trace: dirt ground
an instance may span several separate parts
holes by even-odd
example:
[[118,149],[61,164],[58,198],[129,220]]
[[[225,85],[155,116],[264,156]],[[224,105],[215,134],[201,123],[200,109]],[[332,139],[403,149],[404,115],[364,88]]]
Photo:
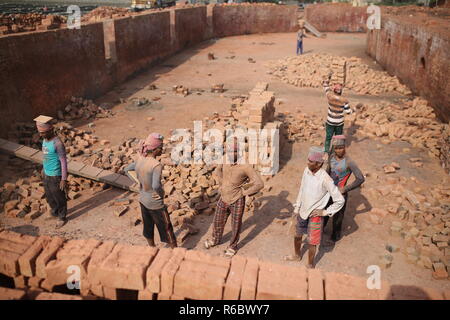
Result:
[[[272,77],[264,65],[267,61],[295,55],[296,33],[239,36],[209,41],[171,57],[161,64],[128,81],[96,101],[99,105],[104,102],[113,104],[114,117],[96,120],[93,131],[101,139],[108,139],[114,145],[132,137],[143,137],[154,130],[168,136],[173,128],[193,128],[193,120],[201,120],[215,112],[228,112],[233,96],[248,93],[258,81],[266,81],[280,103],[276,105],[277,112],[301,110],[306,113],[319,113],[325,117],[327,108],[322,89],[300,88],[286,84]],[[403,240],[388,233],[392,217],[388,216],[381,226],[371,223],[367,214],[372,207],[382,206],[386,199],[367,200],[366,189],[376,186],[372,174],[383,175],[382,165],[396,161],[402,168],[393,176],[416,177],[426,188],[441,183],[444,173],[437,160],[423,155],[420,151],[403,142],[385,145],[373,140],[352,135],[354,128],[346,128],[351,137],[348,154],[354,159],[365,174],[371,172],[363,188],[351,192],[344,221],[344,237],[334,246],[323,244],[317,258],[317,267],[325,271],[341,272],[364,277],[368,266],[380,263],[381,256],[388,253],[385,248],[386,244],[395,244],[403,248]],[[272,188],[261,197],[262,205],[253,212],[245,212],[238,254],[296,266],[299,262],[283,262],[282,256],[293,252],[293,239],[289,232],[289,217],[299,189],[301,176],[306,164],[307,143],[296,143],[283,150],[281,171],[266,184]],[[59,235],[68,238],[96,238],[102,240],[113,240],[130,244],[145,245],[146,241],[142,236],[142,224],[135,226],[130,212],[117,218],[107,204],[113,199],[126,197],[130,195],[116,188],[93,195],[86,193],[80,198],[69,202],[69,224],[58,230],[54,230],[53,223],[42,216],[29,225],[20,219],[6,218],[0,214],[2,223],[16,231],[37,234]],[[320,53],[360,57],[371,66],[379,70],[379,66],[365,54],[365,34],[329,34],[325,39],[309,37],[304,40],[305,54]],[[393,253],[394,259],[391,267],[382,271],[382,280],[401,285],[414,285],[450,289],[450,281],[432,279],[431,271],[407,263],[406,258],[401,252]],[[211,234],[212,216],[199,215],[194,222],[201,232],[189,237],[183,246],[203,250],[203,243]],[[119,103],[120,97],[129,99],[134,97],[162,98],[145,109],[131,110],[126,103]],[[345,91],[352,104],[395,100],[402,96],[362,96]],[[204,89],[200,94],[194,93],[184,97],[174,94],[171,88],[175,85],[184,85],[191,89]],[[221,255],[231,237],[229,221],[224,232],[223,244],[209,250],[212,255]],[[424,157],[424,167],[414,168],[407,159],[418,156]],[[224,83],[227,90],[222,94],[209,92],[210,87],[217,83]],[[217,59],[209,61],[206,55],[212,51]],[[156,90],[144,89],[149,83],[157,86]],[[324,236],[325,243],[329,238],[329,225]],[[79,122],[79,127],[86,129],[87,123]],[[406,147],[411,148],[409,154],[402,151]],[[300,264],[304,265],[307,258],[305,254]],[[249,63],[248,58],[254,59],[257,63]]]

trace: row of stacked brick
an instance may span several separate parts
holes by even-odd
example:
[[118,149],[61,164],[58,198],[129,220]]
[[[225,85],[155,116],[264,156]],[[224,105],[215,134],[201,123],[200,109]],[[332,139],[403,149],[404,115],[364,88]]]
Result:
[[[0,272],[2,279],[9,278],[14,284],[14,288],[0,289],[0,299],[117,299],[133,297],[140,300],[211,299],[216,300],[227,299],[231,300],[244,299],[248,300],[273,299],[308,299],[312,300],[335,299],[450,299],[450,292],[433,289],[391,285],[383,280],[380,289],[368,289],[366,279],[333,272],[325,273],[317,269],[307,269],[301,266],[292,266],[280,265],[238,255],[230,259],[208,255],[201,251],[178,248],[172,249],[125,245],[113,242],[102,242],[94,239],[80,240],[66,240],[62,238],[44,236],[36,237],[3,230],[0,234]],[[68,293],[68,283],[73,285],[73,295],[61,295],[61,288],[66,288],[63,292]]]

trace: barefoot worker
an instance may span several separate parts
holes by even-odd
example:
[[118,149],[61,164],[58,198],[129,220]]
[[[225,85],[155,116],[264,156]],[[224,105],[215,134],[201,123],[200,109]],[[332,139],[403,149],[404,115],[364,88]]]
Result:
[[40,135],[43,139],[42,147],[43,157],[43,168],[42,172],[45,195],[45,197],[51,209],[51,217],[57,218],[56,228],[60,228],[65,225],[66,221],[67,207],[67,200],[66,196],[67,188],[67,160],[65,147],[59,137],[55,134],[53,126],[51,122],[53,118],[41,115],[33,120],[36,122],[37,129]]
[[236,253],[239,239],[243,215],[245,207],[245,196],[251,196],[261,190],[264,186],[262,179],[256,171],[249,164],[238,164],[238,144],[235,140],[231,147],[228,148],[227,155],[229,157],[231,164],[219,165],[216,170],[216,174],[220,180],[220,192],[221,196],[217,204],[216,211],[214,216],[213,225],[212,240],[209,239],[205,241],[205,248],[208,249],[219,244],[222,237],[227,219],[230,214],[232,219],[232,235],[229,246],[225,252],[225,256],[230,257]]
[[127,166],[124,170],[129,177],[133,179],[129,172],[134,170],[140,185],[140,196],[139,200],[143,222],[143,234],[150,246],[155,246],[154,237],[154,227],[156,225],[162,242],[166,243],[173,248],[177,246],[176,238],[175,237],[169,215],[163,202],[164,193],[161,184],[161,178],[162,166],[156,158],[158,156],[162,154],[163,142],[163,137],[157,133],[151,133],[145,140],[140,142],[137,161]]
[[[344,198],[335,185],[330,177],[322,167],[325,155],[321,147],[312,147],[308,155],[308,163],[303,173],[300,189],[296,202],[294,205],[294,211],[297,215],[297,219],[296,234],[294,238],[294,245],[295,255],[285,256],[285,260],[292,261],[301,260],[300,253],[303,235],[307,235],[307,239],[309,244],[308,267],[314,268],[314,259],[317,246],[320,244],[322,231],[322,221],[324,216],[332,216],[342,208],[345,202]],[[333,203],[325,210],[324,210],[331,196]]]
[[[333,180],[335,185],[338,186],[339,190],[345,199],[345,204],[333,217],[333,229],[331,239],[336,242],[340,239],[341,235],[342,224],[346,207],[348,195],[348,192],[357,188],[366,180],[355,162],[346,155],[345,140],[346,139],[344,135],[336,135],[332,137],[331,146],[331,154],[328,163],[327,172]],[[355,175],[355,181],[346,187],[346,185],[352,173]],[[329,217],[325,217],[324,222],[324,228],[328,221]]]

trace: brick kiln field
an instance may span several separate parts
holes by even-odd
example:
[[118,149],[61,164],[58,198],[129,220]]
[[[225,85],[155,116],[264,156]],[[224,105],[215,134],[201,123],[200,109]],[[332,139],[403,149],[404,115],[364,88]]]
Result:
[[[75,119],[72,125],[80,130],[92,131],[99,141],[108,140],[110,146],[117,146],[134,137],[141,138],[151,131],[158,131],[168,137],[173,128],[192,128],[192,121],[212,118],[214,112],[227,116],[236,96],[246,95],[261,81],[269,83],[269,91],[274,92],[276,113],[283,113],[299,125],[291,137],[299,140],[285,148],[281,156],[281,171],[268,181],[257,208],[245,213],[239,255],[292,266],[297,263],[281,261],[282,256],[292,252],[292,237],[289,232],[289,214],[297,194],[308,148],[311,141],[322,141],[321,119],[326,115],[326,101],[321,88],[304,88],[291,85],[272,75],[266,64],[270,61],[283,59],[295,55],[295,33],[238,36],[208,41],[175,55],[153,68],[128,81],[94,101],[97,105],[108,104],[114,114],[92,120]],[[340,272],[365,278],[367,265],[391,265],[382,271],[382,279],[398,285],[414,285],[449,290],[449,280],[434,280],[431,270],[412,261],[409,242],[392,231],[392,221],[402,222],[402,228],[393,231],[415,232],[407,220],[401,220],[400,213],[389,213],[386,202],[402,198],[400,187],[413,192],[415,196],[429,197],[428,189],[448,200],[448,180],[436,157],[431,157],[419,148],[399,139],[378,138],[377,131],[367,134],[359,127],[357,118],[353,126],[346,126],[351,137],[348,152],[367,176],[363,189],[351,193],[344,224],[344,238],[334,247],[324,246],[319,254],[317,268],[327,272]],[[95,185],[79,189],[80,196],[69,202],[69,223],[57,232],[44,215],[30,222],[0,214],[2,227],[36,236],[41,235],[59,236],[68,239],[96,239],[100,241],[112,240],[124,244],[146,245],[142,234],[142,224],[135,225],[138,205],[136,197],[119,189],[97,190]],[[322,53],[360,58],[375,70],[381,70],[365,53],[365,34],[328,34],[327,39],[305,38],[305,54]],[[183,244],[185,248],[203,250],[203,242],[211,233],[212,215],[204,214],[194,216],[193,225],[199,232],[186,238]],[[377,104],[397,104],[402,95],[398,92],[390,92],[377,95],[362,95],[348,90],[347,95],[353,107],[358,103],[370,106]],[[1,155],[4,172],[1,183],[16,181],[18,177],[17,166],[22,164]],[[127,212],[120,216],[114,215],[113,201],[128,196],[132,201]],[[134,108],[133,98],[151,101],[148,108]],[[191,91],[187,96],[171,89],[180,84]],[[211,86],[223,82],[225,93],[211,92]],[[210,254],[220,256],[225,248],[224,244],[210,250]],[[303,127],[305,117],[318,125],[316,129]],[[386,175],[385,169],[394,163],[394,173]],[[230,229],[226,226],[224,242],[230,240]],[[386,244],[401,249],[387,251]],[[387,181],[383,190],[378,189],[381,181]],[[208,53],[213,53],[216,59],[208,59]],[[306,131],[306,137],[296,131]]]

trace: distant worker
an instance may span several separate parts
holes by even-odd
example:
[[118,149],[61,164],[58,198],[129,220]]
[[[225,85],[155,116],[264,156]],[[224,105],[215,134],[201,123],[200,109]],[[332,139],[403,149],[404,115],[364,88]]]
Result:
[[230,257],[236,254],[240,235],[243,215],[245,207],[245,196],[250,196],[255,194],[261,190],[264,186],[262,179],[252,166],[245,164],[238,164],[238,144],[236,140],[231,146],[228,146],[227,155],[229,157],[231,164],[219,165],[214,173],[220,178],[220,198],[217,205],[213,221],[212,241],[209,239],[205,241],[205,248],[207,249],[220,244],[228,216],[231,215],[232,223],[232,234],[229,247],[225,250],[225,256]]
[[331,90],[329,82],[331,75],[329,73],[328,80],[324,80],[323,84],[327,99],[328,105],[328,111],[326,123],[326,136],[324,150],[325,152],[329,153],[331,139],[333,135],[342,135],[344,130],[344,114],[350,114],[353,112],[349,105],[349,101],[341,96],[342,94],[343,88],[342,84],[335,84]]
[[[345,199],[334,184],[333,181],[322,167],[324,162],[325,154],[320,147],[312,147],[309,152],[307,166],[303,173],[299,193],[296,201],[294,205],[297,223],[296,228],[296,234],[294,238],[294,255],[285,256],[284,259],[288,261],[301,261],[301,248],[303,235],[307,235],[307,239],[309,246],[308,261],[307,268],[315,268],[314,259],[317,247],[321,242],[323,216],[332,216],[344,207]],[[330,206],[326,207],[331,197],[333,202]]]
[[306,32],[303,21],[300,21],[299,24],[299,29],[297,33],[297,55],[298,55],[300,51],[300,54],[303,54],[303,38],[306,37]]
[[42,173],[45,195],[45,197],[51,209],[51,217],[57,219],[56,228],[60,228],[66,224],[67,204],[66,191],[67,193],[67,160],[65,147],[60,138],[55,134],[53,125],[51,123],[53,118],[41,115],[33,120],[36,122],[37,129],[40,135],[43,139],[42,147],[43,159],[43,168]]
[[143,235],[146,239],[149,245],[155,247],[154,234],[154,228],[156,224],[160,236],[161,242],[167,243],[168,247],[175,248],[177,244],[170,218],[163,201],[164,193],[161,182],[162,164],[155,158],[162,154],[163,144],[163,137],[157,133],[151,133],[145,140],[140,142],[139,149],[139,153],[136,162],[130,164],[124,170],[127,175],[133,180],[135,179],[130,175],[129,171],[135,171],[138,180],[140,184],[140,195],[139,200],[141,209],[141,213],[143,221]]
[[[333,216],[333,229],[331,238],[334,242],[338,241],[341,237],[342,224],[347,203],[348,196],[348,192],[359,187],[364,183],[365,179],[361,171],[353,160],[346,156],[345,137],[344,135],[334,135],[331,144],[331,152],[326,170],[343,196],[344,196],[345,202],[344,206]],[[346,187],[346,185],[352,173],[355,175],[355,181]],[[329,219],[329,217],[325,217],[324,224],[324,229]]]

